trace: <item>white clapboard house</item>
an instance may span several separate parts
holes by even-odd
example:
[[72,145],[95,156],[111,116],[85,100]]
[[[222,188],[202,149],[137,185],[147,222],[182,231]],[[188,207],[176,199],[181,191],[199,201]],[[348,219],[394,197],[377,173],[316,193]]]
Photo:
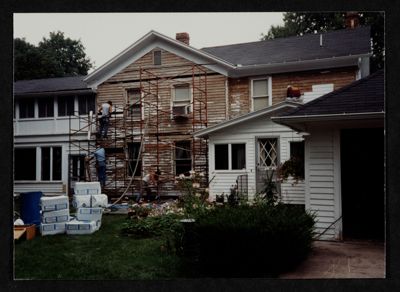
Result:
[[[14,193],[41,191],[45,194],[66,194],[68,186],[68,172],[70,167],[72,176],[78,178],[84,176],[84,166],[82,156],[74,156],[71,152],[78,152],[74,143],[70,143],[70,137],[71,129],[84,128],[83,124],[90,111],[95,111],[95,94],[83,81],[83,75],[74,77],[56,78],[15,81],[14,86]],[[87,140],[87,134],[77,135],[73,139]],[[70,161],[68,158],[71,151]]]

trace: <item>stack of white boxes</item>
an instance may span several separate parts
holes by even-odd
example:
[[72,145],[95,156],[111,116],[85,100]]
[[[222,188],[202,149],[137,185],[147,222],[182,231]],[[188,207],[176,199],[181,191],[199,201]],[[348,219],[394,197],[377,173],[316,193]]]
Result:
[[66,229],[66,222],[70,221],[69,210],[69,204],[67,196],[42,196],[40,201],[41,211],[41,220],[40,231],[42,235],[49,235],[56,234],[65,233]]
[[100,228],[103,208],[107,207],[108,202],[108,198],[105,194],[101,194],[100,182],[76,182],[74,190],[73,205],[76,209],[76,218],[66,223],[66,234],[90,234],[96,231]]

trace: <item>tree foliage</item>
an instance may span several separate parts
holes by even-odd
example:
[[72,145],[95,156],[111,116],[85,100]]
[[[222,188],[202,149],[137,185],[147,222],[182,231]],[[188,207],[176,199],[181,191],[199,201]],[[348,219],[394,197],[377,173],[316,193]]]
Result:
[[50,32],[49,38],[43,38],[37,47],[29,43],[23,38],[18,38],[14,39],[14,76],[15,80],[35,79],[42,78],[61,77],[81,75],[86,75],[89,69],[93,67],[90,59],[86,56],[85,49],[80,40],[73,40],[64,36],[64,32]]
[[[346,12],[307,13],[301,12],[290,12],[284,13],[283,22],[284,20],[284,25],[271,26],[267,34],[262,34],[260,39],[265,40],[283,37],[301,35],[309,33],[317,33],[346,28],[345,27],[345,18]],[[358,12],[360,25],[369,25],[371,28],[372,50],[373,55],[371,57],[371,73],[384,67],[384,14],[380,12]]]

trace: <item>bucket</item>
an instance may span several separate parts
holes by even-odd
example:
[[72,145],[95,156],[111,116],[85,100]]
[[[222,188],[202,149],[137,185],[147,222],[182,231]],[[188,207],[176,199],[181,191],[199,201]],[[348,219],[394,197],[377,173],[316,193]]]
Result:
[[20,210],[21,208],[21,219],[25,222],[23,223],[27,225],[32,224],[39,225],[41,221],[40,214],[40,199],[42,195],[42,192],[28,192],[26,193],[21,193],[20,197],[21,199],[20,204],[21,202]]

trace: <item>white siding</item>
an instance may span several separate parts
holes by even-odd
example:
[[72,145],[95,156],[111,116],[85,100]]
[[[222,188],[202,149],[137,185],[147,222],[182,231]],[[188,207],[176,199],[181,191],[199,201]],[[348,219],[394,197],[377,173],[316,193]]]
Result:
[[[256,192],[256,141],[257,137],[277,137],[279,140],[279,151],[278,155],[280,163],[288,159],[290,155],[289,148],[290,141],[301,141],[302,137],[298,135],[293,131],[286,127],[272,122],[269,117],[261,117],[259,118],[212,133],[209,138],[209,179],[212,180],[210,186],[210,196],[214,199],[216,195],[225,194],[229,194],[231,186],[235,184],[237,177],[242,174],[248,174],[248,190],[249,198],[253,198]],[[214,144],[223,143],[227,144],[236,143],[246,143],[246,170],[215,170],[214,155]],[[304,193],[304,182],[299,182],[293,185],[293,180],[282,183],[282,201],[286,203],[299,204],[305,204]]]
[[317,129],[310,131],[311,135],[306,138],[305,147],[306,173],[306,208],[316,214],[316,234],[324,233],[320,239],[338,239],[338,227],[341,223],[340,219],[336,224],[333,224],[338,217],[337,212],[337,205],[334,204],[337,199],[338,191],[337,184],[337,173],[336,169],[337,165],[336,148],[338,143],[335,131],[328,129]]

